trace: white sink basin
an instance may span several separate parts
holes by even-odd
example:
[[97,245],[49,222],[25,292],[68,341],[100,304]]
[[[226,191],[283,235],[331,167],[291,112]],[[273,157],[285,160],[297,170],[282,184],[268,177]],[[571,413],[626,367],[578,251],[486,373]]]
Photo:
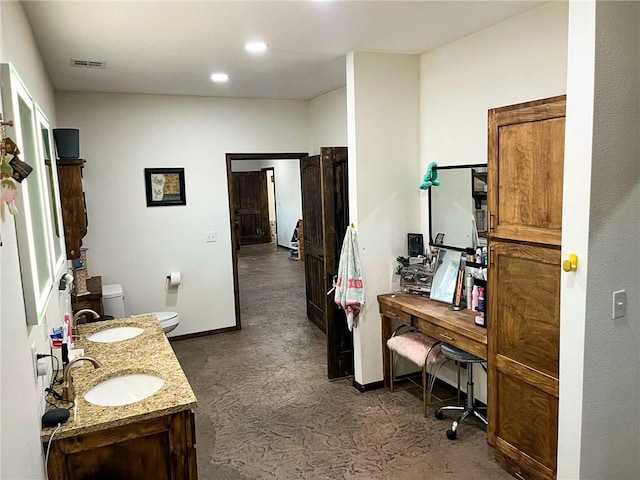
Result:
[[133,338],[143,333],[144,329],[137,327],[123,326],[125,327],[117,327],[99,331],[87,337],[87,340],[99,343],[108,343],[117,342]]
[[164,380],[156,376],[147,374],[128,374],[109,379],[102,382],[91,388],[84,396],[85,400],[93,404],[101,406],[118,406],[131,404],[147,398],[157,392],[164,385]]

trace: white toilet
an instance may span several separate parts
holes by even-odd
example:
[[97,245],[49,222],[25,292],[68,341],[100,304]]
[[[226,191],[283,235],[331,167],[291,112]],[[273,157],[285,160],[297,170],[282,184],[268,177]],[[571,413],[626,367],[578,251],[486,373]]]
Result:
[[[102,285],[102,299],[104,315],[112,316],[116,318],[126,318],[124,306],[123,291],[120,284]],[[163,312],[151,312],[148,314],[153,314],[157,316],[160,325],[163,329],[165,334],[175,329],[179,323],[179,316],[176,312],[161,311]]]

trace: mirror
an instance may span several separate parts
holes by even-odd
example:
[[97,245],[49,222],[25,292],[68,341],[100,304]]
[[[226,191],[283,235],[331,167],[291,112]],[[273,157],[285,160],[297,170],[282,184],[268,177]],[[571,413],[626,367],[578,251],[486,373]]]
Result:
[[462,252],[441,248],[438,251],[437,265],[435,274],[433,278],[430,295],[430,299],[450,304],[454,303],[454,298],[456,287],[458,280],[461,263]]
[[486,236],[487,224],[487,166],[483,164],[452,166],[435,167],[440,185],[429,188],[429,215],[430,245],[462,251],[468,248],[474,248],[483,243],[478,237]]
[[49,229],[51,233],[50,238],[53,243],[51,251],[53,255],[52,262],[53,271],[54,275],[62,269],[66,260],[65,242],[64,241],[61,205],[56,164],[52,154],[52,132],[47,118],[38,105],[35,105],[39,159],[39,166],[46,171],[43,188],[45,187],[44,195],[48,197],[48,217]]
[[[18,212],[15,216],[16,233],[24,297],[26,318],[29,325],[36,325],[40,323],[54,284],[54,269],[64,264],[64,257],[60,261],[55,258],[49,191],[49,186],[46,181],[47,175],[41,144],[43,140],[37,127],[35,106],[26,88],[12,65],[2,63],[0,71],[4,117],[13,120],[13,127],[7,128],[7,135],[15,141],[21,153],[20,159],[32,167],[31,174],[20,183],[16,204]],[[46,120],[42,114],[41,121]]]

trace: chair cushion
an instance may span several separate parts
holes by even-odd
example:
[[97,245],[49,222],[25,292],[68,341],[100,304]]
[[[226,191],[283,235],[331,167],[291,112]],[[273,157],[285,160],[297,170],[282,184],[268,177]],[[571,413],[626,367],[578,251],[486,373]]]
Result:
[[405,334],[393,336],[387,340],[387,346],[390,350],[403,357],[408,359],[413,363],[421,367],[425,364],[425,358],[428,364],[444,361],[446,358],[442,353],[440,349],[440,344],[437,340],[430,337],[419,332],[410,332]]
[[442,352],[447,358],[465,363],[477,363],[484,362],[484,360],[470,353],[448,344],[442,344]]

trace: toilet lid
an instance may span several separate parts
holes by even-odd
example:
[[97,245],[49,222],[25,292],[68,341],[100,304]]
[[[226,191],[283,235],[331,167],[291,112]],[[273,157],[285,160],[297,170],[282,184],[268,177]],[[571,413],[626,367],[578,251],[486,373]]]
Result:
[[173,319],[178,316],[177,312],[172,312],[165,311],[161,312],[152,312],[152,314],[156,315],[158,319],[159,323],[161,323],[169,321]]
[[123,297],[123,292],[122,288],[120,284],[110,284],[108,285],[102,285],[102,295],[105,299],[117,297]]

